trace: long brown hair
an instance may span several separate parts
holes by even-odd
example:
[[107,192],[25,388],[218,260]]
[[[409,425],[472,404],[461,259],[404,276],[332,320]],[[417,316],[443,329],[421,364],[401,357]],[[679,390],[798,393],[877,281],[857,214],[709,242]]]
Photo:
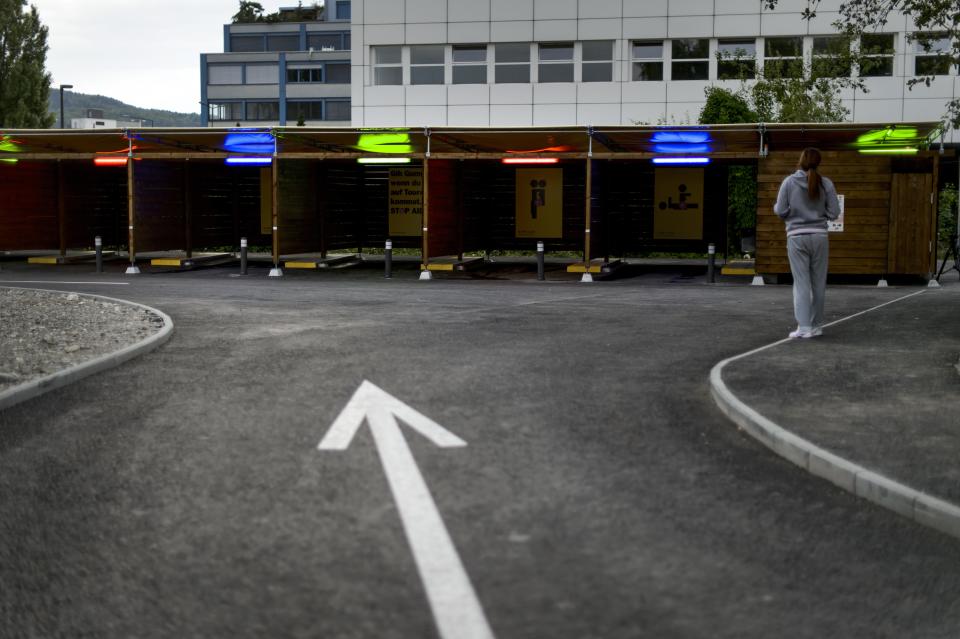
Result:
[[808,196],[812,199],[817,200],[820,196],[820,188],[822,179],[817,170],[821,161],[821,154],[819,150],[809,146],[802,151],[797,167],[806,172],[807,172],[808,192]]

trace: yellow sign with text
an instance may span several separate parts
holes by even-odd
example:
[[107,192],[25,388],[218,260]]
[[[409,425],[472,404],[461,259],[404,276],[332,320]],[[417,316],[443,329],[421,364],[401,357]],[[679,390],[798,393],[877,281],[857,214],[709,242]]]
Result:
[[423,217],[423,171],[421,167],[391,168],[389,172],[389,236],[394,237],[422,237]]
[[656,168],[655,173],[654,229],[654,239],[688,240],[703,240],[704,174],[703,168]]
[[516,226],[515,237],[520,238],[562,238],[563,184],[562,169],[517,169],[516,178]]

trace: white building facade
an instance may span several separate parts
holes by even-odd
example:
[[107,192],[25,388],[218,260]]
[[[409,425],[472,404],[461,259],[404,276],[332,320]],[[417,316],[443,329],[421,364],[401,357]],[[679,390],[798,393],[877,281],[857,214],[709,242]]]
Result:
[[[823,0],[814,20],[801,19],[807,0],[780,0],[777,10],[764,10],[762,0],[352,0],[352,125],[356,127],[420,126],[458,126],[469,127],[670,124],[695,124],[705,100],[704,89],[711,85],[739,89],[739,67],[717,59],[718,52],[737,52],[750,68],[809,64],[831,50],[840,0]],[[893,14],[887,24],[854,45],[870,52],[870,68],[852,68],[850,74],[862,76],[869,92],[844,91],[842,98],[852,120],[860,122],[938,121],[960,89],[956,67],[938,63],[906,39],[913,27],[901,14]],[[909,79],[931,72],[938,77],[930,86],[907,87]]]

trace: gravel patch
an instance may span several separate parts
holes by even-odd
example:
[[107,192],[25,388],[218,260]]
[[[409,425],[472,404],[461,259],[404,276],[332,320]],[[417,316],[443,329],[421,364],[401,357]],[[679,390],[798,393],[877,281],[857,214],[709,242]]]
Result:
[[113,352],[140,341],[159,331],[163,326],[163,319],[142,308],[70,293],[9,288],[0,288],[0,391]]

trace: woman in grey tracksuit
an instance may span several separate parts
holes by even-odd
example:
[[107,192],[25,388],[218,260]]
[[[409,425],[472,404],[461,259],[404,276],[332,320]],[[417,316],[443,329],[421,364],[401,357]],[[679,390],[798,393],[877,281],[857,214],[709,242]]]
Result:
[[785,179],[781,184],[774,210],[777,215],[786,222],[787,250],[793,277],[793,292],[795,316],[798,324],[797,329],[788,335],[792,338],[809,338],[821,335],[824,318],[824,302],[828,264],[828,237],[827,222],[838,218],[840,211],[836,191],[832,182],[818,173],[821,155],[816,148],[805,148],[801,154],[797,171]]

